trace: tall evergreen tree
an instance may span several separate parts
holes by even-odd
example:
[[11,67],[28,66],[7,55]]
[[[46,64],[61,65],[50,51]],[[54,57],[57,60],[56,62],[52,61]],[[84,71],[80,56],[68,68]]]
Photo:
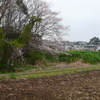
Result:
[[90,39],[89,44],[91,44],[98,45],[100,41],[98,37],[92,37],[94,38]]

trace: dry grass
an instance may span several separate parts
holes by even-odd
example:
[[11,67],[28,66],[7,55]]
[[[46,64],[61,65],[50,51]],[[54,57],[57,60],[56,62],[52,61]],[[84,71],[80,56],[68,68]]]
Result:
[[76,68],[81,67],[90,67],[94,65],[92,65],[87,63],[83,63],[82,60],[79,60],[79,61],[72,63],[69,64],[64,62],[56,64],[56,68],[73,68],[78,67]]

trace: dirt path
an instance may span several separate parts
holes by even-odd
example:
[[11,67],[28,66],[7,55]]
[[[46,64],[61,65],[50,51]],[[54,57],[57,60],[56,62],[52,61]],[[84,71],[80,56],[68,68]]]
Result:
[[[81,68],[94,67],[99,67],[96,65],[92,66],[94,65],[83,66],[79,66],[69,67],[65,67],[63,64],[64,68],[60,68],[59,66],[62,66],[62,64],[60,64],[56,66],[59,67],[58,68],[54,70],[48,69],[49,68],[39,71],[30,71],[32,70],[25,72],[15,73],[16,75],[27,74],[35,73],[46,72],[58,71],[63,70],[75,69],[80,68],[81,70]],[[11,73],[7,74],[0,74],[0,76],[7,76],[11,74]]]

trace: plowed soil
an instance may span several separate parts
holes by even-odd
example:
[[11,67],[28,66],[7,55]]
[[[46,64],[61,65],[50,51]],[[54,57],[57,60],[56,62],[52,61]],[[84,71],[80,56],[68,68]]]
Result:
[[98,71],[91,71],[83,72],[79,73],[69,74],[58,76],[51,77],[28,79],[11,79],[3,81],[0,81],[0,100],[100,100],[100,70],[96,70]]

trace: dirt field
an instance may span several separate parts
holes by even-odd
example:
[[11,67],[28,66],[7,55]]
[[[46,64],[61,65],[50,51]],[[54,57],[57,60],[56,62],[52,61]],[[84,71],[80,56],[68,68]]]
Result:
[[16,80],[12,79],[4,81],[0,81],[0,100],[100,100],[100,70],[96,71],[89,71],[85,72],[66,75],[51,77],[47,78],[29,79],[20,79]]

